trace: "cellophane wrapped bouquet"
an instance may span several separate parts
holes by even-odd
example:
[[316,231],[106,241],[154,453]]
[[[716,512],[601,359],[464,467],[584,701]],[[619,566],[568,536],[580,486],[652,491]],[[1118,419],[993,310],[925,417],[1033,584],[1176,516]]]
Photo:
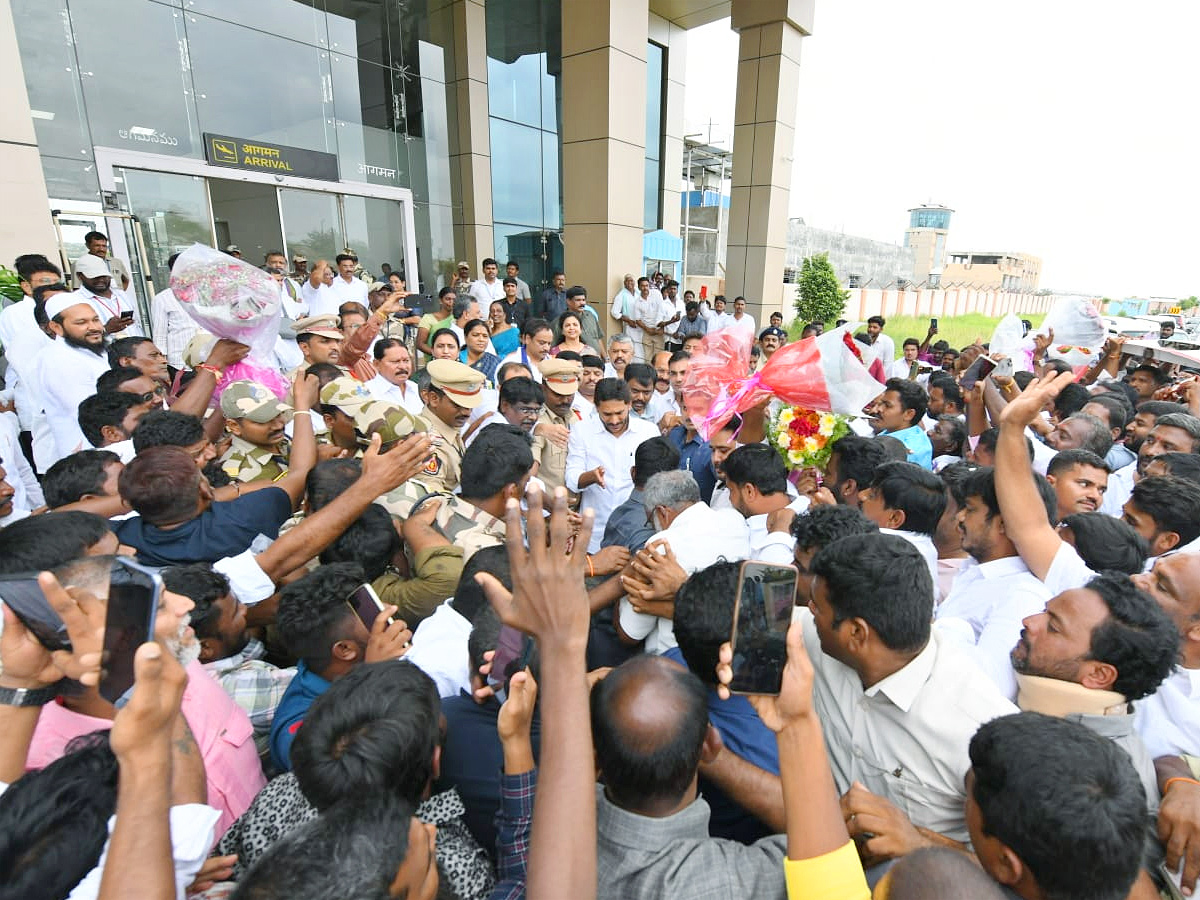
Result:
[[227,385],[238,380],[252,380],[268,388],[282,399],[290,387],[275,366],[274,347],[278,334],[280,314],[280,289],[269,274],[250,264],[204,245],[194,244],[179,256],[172,270],[170,285],[175,296],[186,311],[201,328],[217,337],[238,341],[252,348],[245,359],[227,368],[212,397],[215,403]]
[[798,406],[782,405],[769,420],[768,435],[771,446],[779,453],[786,466],[792,471],[808,468],[825,469],[836,441],[850,432],[848,417],[837,413],[816,411]]

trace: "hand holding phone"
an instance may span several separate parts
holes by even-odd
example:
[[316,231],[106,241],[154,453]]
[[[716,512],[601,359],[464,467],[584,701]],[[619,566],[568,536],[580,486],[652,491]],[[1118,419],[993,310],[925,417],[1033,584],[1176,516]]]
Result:
[[142,644],[155,639],[155,620],[163,588],[162,579],[155,571],[124,557],[115,557],[112,566],[106,612],[99,692],[108,702],[117,703],[134,685],[134,655]]
[[798,570],[794,567],[754,561],[742,562],[738,583],[730,641],[732,653],[731,676],[727,686],[732,693],[779,695],[787,658],[786,637],[794,609]]

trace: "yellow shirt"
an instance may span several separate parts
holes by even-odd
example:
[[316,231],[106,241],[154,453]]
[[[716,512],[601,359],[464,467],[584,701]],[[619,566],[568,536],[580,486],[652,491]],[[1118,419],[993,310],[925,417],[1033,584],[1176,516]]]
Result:
[[788,900],[870,900],[871,895],[855,845],[851,840],[840,848],[818,857],[800,860],[785,859],[784,864]]

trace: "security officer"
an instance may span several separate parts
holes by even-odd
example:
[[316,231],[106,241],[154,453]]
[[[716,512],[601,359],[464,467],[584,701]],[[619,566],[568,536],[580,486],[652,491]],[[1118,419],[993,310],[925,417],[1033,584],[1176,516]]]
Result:
[[331,380],[321,388],[319,411],[327,427],[330,442],[355,457],[361,457],[362,450],[355,427],[355,417],[361,407],[375,400],[364,384],[347,375]]
[[759,336],[759,344],[761,348],[764,363],[787,342],[787,334],[782,328],[771,326],[762,331]]
[[535,474],[544,483],[546,491],[551,494],[560,485],[565,485],[565,470],[567,449],[565,441],[561,444],[550,438],[549,433],[556,432],[560,435],[579,419],[579,414],[571,407],[581,380],[582,367],[579,362],[550,358],[538,364],[543,377],[542,386],[544,403],[536,421],[532,449],[536,467]]
[[431,491],[452,491],[459,485],[464,444],[460,433],[472,410],[482,402],[485,377],[481,372],[455,360],[435,359],[428,364],[429,386],[423,393],[424,405],[421,416],[435,441],[432,455],[419,478]]
[[[343,337],[336,314],[306,317],[295,322],[296,340],[305,360],[298,369],[304,369],[313,364],[326,362],[338,365]],[[294,377],[294,372],[289,374],[289,378]]]
[[288,472],[287,460],[289,448],[285,433],[285,424],[292,417],[293,409],[279,400],[269,389],[252,381],[243,380],[231,383],[223,392],[220,403],[228,431],[232,434],[232,444],[220,460],[221,468],[230,478],[243,483],[258,481],[277,481]]

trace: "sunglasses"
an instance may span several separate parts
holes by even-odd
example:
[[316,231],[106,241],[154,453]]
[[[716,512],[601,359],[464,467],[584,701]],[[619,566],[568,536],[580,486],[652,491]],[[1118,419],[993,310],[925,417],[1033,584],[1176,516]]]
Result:
[[139,395],[142,402],[146,403],[150,403],[165,396],[167,392],[166,386],[158,385],[153,391],[144,393]]

